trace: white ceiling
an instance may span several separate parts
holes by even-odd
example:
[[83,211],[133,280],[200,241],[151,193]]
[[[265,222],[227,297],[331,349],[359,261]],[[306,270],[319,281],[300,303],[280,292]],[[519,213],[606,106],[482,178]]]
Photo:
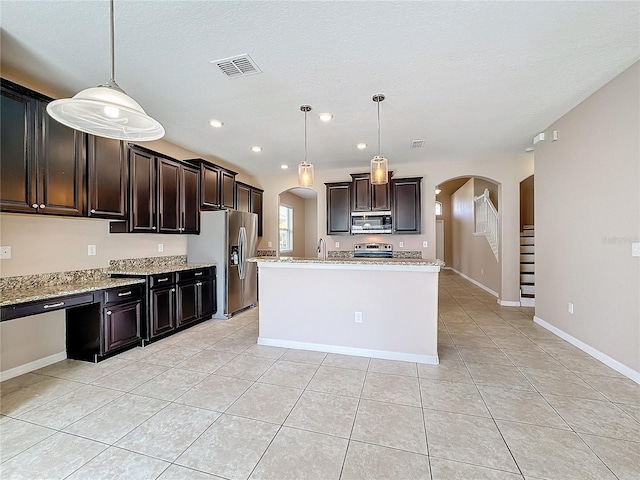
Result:
[[[304,115],[298,107],[306,103],[313,106],[308,125],[308,157],[318,170],[342,167],[366,170],[370,158],[377,153],[376,108],[371,95],[384,92],[386,99],[381,105],[382,151],[391,165],[420,161],[465,159],[520,155],[532,143],[532,137],[640,58],[640,2],[428,2],[358,1],[354,2],[310,1],[147,1],[115,0],[116,57],[116,81],[167,129],[166,140],[206,156],[215,156],[252,175],[277,174],[284,162],[294,169],[304,156]],[[1,1],[0,8],[2,62],[66,95],[106,82],[109,76],[109,1]],[[210,61],[248,53],[262,70],[261,74],[234,79],[226,78]],[[318,120],[317,113],[332,112],[335,118],[327,125]],[[211,117],[224,121],[224,127],[216,130],[207,125]],[[410,149],[414,139],[426,139],[424,148]],[[367,150],[356,150],[356,142],[367,142]],[[264,148],[259,154],[250,150],[254,144]]]

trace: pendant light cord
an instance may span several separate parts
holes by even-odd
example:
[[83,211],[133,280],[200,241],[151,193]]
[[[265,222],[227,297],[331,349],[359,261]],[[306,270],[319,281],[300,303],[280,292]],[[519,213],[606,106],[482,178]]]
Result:
[[304,163],[307,164],[307,115],[308,111],[305,110],[305,118],[304,129],[305,137],[304,135],[305,141],[305,150]]
[[110,0],[110,51],[111,63],[110,82],[115,83],[115,53],[114,30],[114,0]]
[[378,156],[381,156],[381,143],[380,124],[380,101],[377,101],[377,111],[378,131],[378,140],[379,152]]

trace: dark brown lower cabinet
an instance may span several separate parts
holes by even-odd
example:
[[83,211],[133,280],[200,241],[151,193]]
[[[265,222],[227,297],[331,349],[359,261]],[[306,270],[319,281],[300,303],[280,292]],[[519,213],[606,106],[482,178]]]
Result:
[[196,283],[192,282],[191,283],[179,285],[177,287],[177,326],[182,326],[194,321],[198,318],[197,297],[197,288]]
[[138,300],[137,302],[105,308],[104,315],[104,349],[106,353],[129,345],[133,343],[139,343],[140,339],[141,314],[142,310],[142,301]]
[[176,324],[175,320],[176,290],[174,284],[167,288],[152,289],[150,292],[150,303],[148,323],[150,327],[150,334],[148,339],[156,337],[174,330]]

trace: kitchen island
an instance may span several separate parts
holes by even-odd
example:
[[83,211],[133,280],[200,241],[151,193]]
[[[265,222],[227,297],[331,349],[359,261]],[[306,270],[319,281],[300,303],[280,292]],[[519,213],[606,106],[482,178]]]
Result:
[[437,343],[438,279],[442,263],[438,260],[408,259],[353,259],[331,258],[327,260],[313,259],[267,257],[250,259],[258,264],[259,286],[259,333],[258,344],[282,347],[432,364],[438,364]]

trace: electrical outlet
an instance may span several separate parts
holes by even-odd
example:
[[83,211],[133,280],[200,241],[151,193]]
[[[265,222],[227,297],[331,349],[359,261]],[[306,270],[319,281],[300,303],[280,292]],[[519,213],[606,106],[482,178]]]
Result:
[[97,254],[96,245],[88,245],[88,255],[90,256],[94,256]]
[[427,241],[423,241],[423,248],[428,248],[428,243]]
[[268,247],[271,248],[272,248],[273,244],[271,241],[268,241]]
[[339,241],[336,241],[335,244],[335,248],[339,248],[340,246],[340,245]]
[[569,314],[573,314],[574,312],[574,307],[573,303],[569,302],[571,303],[568,303],[568,312]]
[[0,247],[0,258],[3,259],[11,259],[11,246],[4,246]]
[[636,243],[632,243],[632,256],[639,257],[640,257],[640,242],[634,242]]
[[161,243],[159,243],[158,246],[158,252],[163,252],[164,250],[164,245]]
[[399,244],[399,248],[403,248],[404,246],[404,242],[400,241]]
[[354,315],[355,324],[356,323],[362,323],[363,321],[363,313],[361,312],[356,311]]

